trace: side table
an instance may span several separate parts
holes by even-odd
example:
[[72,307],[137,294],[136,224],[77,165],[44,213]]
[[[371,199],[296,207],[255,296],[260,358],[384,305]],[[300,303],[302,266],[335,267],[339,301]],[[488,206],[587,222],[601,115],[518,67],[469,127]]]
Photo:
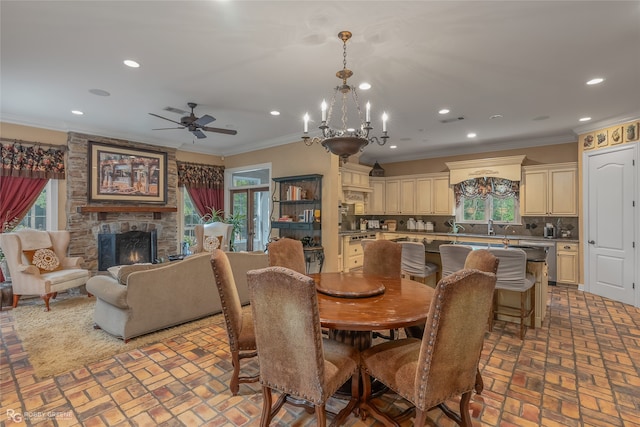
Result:
[[318,274],[322,271],[324,260],[324,250],[322,246],[304,246],[303,248],[306,265],[307,274],[310,274],[311,262],[317,261],[319,265]]
[[1,296],[0,301],[0,312],[4,306],[12,307],[13,301],[13,293],[12,286],[11,282],[4,282],[0,284],[0,292]]

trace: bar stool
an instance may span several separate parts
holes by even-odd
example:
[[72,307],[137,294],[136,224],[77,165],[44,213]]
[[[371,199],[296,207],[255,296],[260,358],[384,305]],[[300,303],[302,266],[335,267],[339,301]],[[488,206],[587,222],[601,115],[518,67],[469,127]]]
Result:
[[435,276],[439,269],[437,265],[433,263],[425,262],[425,248],[423,243],[419,242],[404,241],[402,242],[397,242],[402,246],[401,269],[403,274],[413,280],[416,280],[429,285],[435,288]]

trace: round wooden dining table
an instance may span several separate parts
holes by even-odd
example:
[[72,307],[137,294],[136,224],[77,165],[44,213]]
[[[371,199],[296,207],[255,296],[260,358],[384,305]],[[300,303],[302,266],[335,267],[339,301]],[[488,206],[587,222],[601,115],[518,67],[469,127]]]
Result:
[[412,280],[399,278],[387,278],[355,272],[335,273],[318,273],[309,275],[314,279],[318,293],[318,301],[320,320],[322,326],[331,330],[332,337],[344,342],[348,342],[361,350],[371,346],[371,331],[396,329],[425,323],[434,292],[433,288]]

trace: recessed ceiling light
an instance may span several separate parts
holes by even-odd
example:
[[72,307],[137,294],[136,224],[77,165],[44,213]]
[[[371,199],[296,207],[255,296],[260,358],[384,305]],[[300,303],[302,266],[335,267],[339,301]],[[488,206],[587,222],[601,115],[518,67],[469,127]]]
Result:
[[141,65],[137,62],[133,60],[124,60],[124,64],[129,67],[134,68],[139,68],[140,66]]
[[605,79],[603,78],[597,77],[599,78],[594,78],[586,82],[587,85],[594,85],[602,83]]
[[359,85],[359,89],[363,90],[367,90],[371,88],[371,84],[367,83],[368,82],[364,82]]
[[279,116],[280,114],[280,112],[276,110],[274,110],[269,113],[274,116]]
[[471,132],[467,134],[467,137],[470,138],[474,138],[478,135],[475,133]]
[[392,149],[396,149],[397,147],[397,145],[392,145],[388,148]]
[[95,95],[100,96],[110,96],[110,93],[104,90],[100,89],[90,89],[89,92]]
[[490,119],[494,119],[503,118],[503,115],[499,114],[495,114],[493,115],[492,116],[491,114]]
[[84,113],[82,111],[78,110],[72,110],[71,113],[75,115],[83,115]]
[[437,112],[440,114],[447,114],[451,111],[450,110],[445,108],[440,110]]
[[581,122],[590,121],[591,119],[591,117],[583,117],[578,120]]

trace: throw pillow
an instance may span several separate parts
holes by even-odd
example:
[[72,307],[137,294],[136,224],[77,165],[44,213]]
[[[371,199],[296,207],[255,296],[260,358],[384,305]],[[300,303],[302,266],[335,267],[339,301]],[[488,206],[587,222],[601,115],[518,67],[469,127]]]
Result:
[[41,274],[48,273],[54,271],[61,270],[62,267],[58,258],[52,248],[39,248],[41,249],[26,250],[22,252],[30,264],[39,268]]
[[223,236],[205,236],[204,238],[203,247],[204,251],[211,252],[221,247],[222,239]]

